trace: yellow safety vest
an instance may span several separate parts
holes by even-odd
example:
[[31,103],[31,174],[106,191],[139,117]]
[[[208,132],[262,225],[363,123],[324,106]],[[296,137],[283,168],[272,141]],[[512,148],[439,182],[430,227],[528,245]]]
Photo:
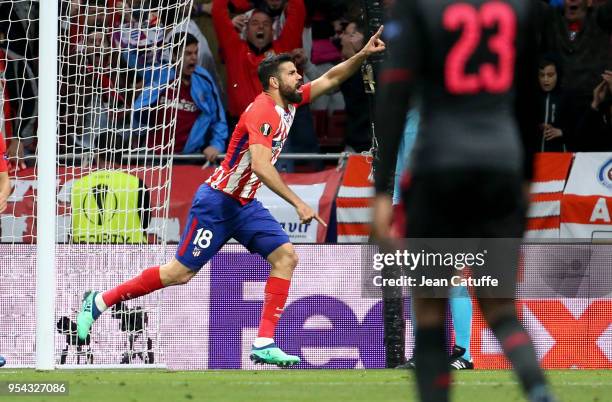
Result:
[[71,193],[72,215],[72,243],[140,244],[147,243],[147,238],[143,230],[139,210],[138,199],[140,185],[138,177],[119,171],[112,171],[102,170],[90,174],[75,181]]

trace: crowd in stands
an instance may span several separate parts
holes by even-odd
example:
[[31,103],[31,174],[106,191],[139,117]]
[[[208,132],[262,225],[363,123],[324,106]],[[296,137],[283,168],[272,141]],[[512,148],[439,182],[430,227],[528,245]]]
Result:
[[[358,51],[368,36],[360,0],[195,0],[192,9],[186,9],[190,1],[146,0],[67,0],[61,2],[59,58],[62,62],[59,83],[60,153],[78,153],[92,149],[100,133],[112,131],[123,139],[120,146],[158,154],[170,152],[171,138],[174,134],[173,153],[202,154],[211,164],[222,153],[239,116],[262,89],[257,76],[257,66],[269,53],[291,53],[305,81],[314,80],[334,65]],[[538,78],[541,94],[539,111],[541,124],[533,129],[540,151],[563,152],[590,151],[612,151],[612,0],[531,0],[538,3],[540,60]],[[3,61],[5,119],[11,127],[7,128],[8,155],[15,168],[18,157],[34,152],[37,108],[37,84],[35,78],[41,68],[37,59],[38,36],[37,25],[30,23],[37,18],[38,1],[0,2],[0,57]],[[299,109],[285,148],[286,152],[367,151],[371,148],[370,104],[359,72],[333,93]],[[387,8],[393,0],[380,2]]]

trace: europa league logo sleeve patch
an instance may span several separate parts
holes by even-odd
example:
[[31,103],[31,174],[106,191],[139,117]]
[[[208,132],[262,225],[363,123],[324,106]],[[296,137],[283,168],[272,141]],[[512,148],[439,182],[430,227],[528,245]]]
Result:
[[260,127],[260,131],[265,137],[269,136],[272,130],[271,124],[265,123]]

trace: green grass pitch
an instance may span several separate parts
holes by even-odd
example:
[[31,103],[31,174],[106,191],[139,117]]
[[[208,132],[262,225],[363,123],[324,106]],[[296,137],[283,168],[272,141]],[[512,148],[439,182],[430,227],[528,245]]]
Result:
[[[25,402],[29,400],[56,402],[93,402],[214,401],[292,401],[336,402],[341,401],[416,401],[413,374],[404,370],[312,370],[208,371],[176,372],[157,370],[59,370],[52,372],[40,372],[3,368],[0,372],[0,382],[7,381],[26,382],[65,381],[69,382],[69,396],[14,396],[0,395],[0,402],[10,401]],[[454,380],[453,402],[505,402],[524,401],[516,381],[509,371],[477,371],[455,373]],[[546,372],[561,402],[599,402],[612,401],[612,370],[594,371],[567,370]]]

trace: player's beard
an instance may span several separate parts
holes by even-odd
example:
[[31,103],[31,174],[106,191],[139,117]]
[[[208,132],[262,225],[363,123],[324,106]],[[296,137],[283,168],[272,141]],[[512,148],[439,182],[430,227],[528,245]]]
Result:
[[292,87],[288,85],[282,84],[281,85],[279,89],[281,95],[284,99],[290,103],[301,103],[303,98],[302,93],[298,91],[298,88]]

